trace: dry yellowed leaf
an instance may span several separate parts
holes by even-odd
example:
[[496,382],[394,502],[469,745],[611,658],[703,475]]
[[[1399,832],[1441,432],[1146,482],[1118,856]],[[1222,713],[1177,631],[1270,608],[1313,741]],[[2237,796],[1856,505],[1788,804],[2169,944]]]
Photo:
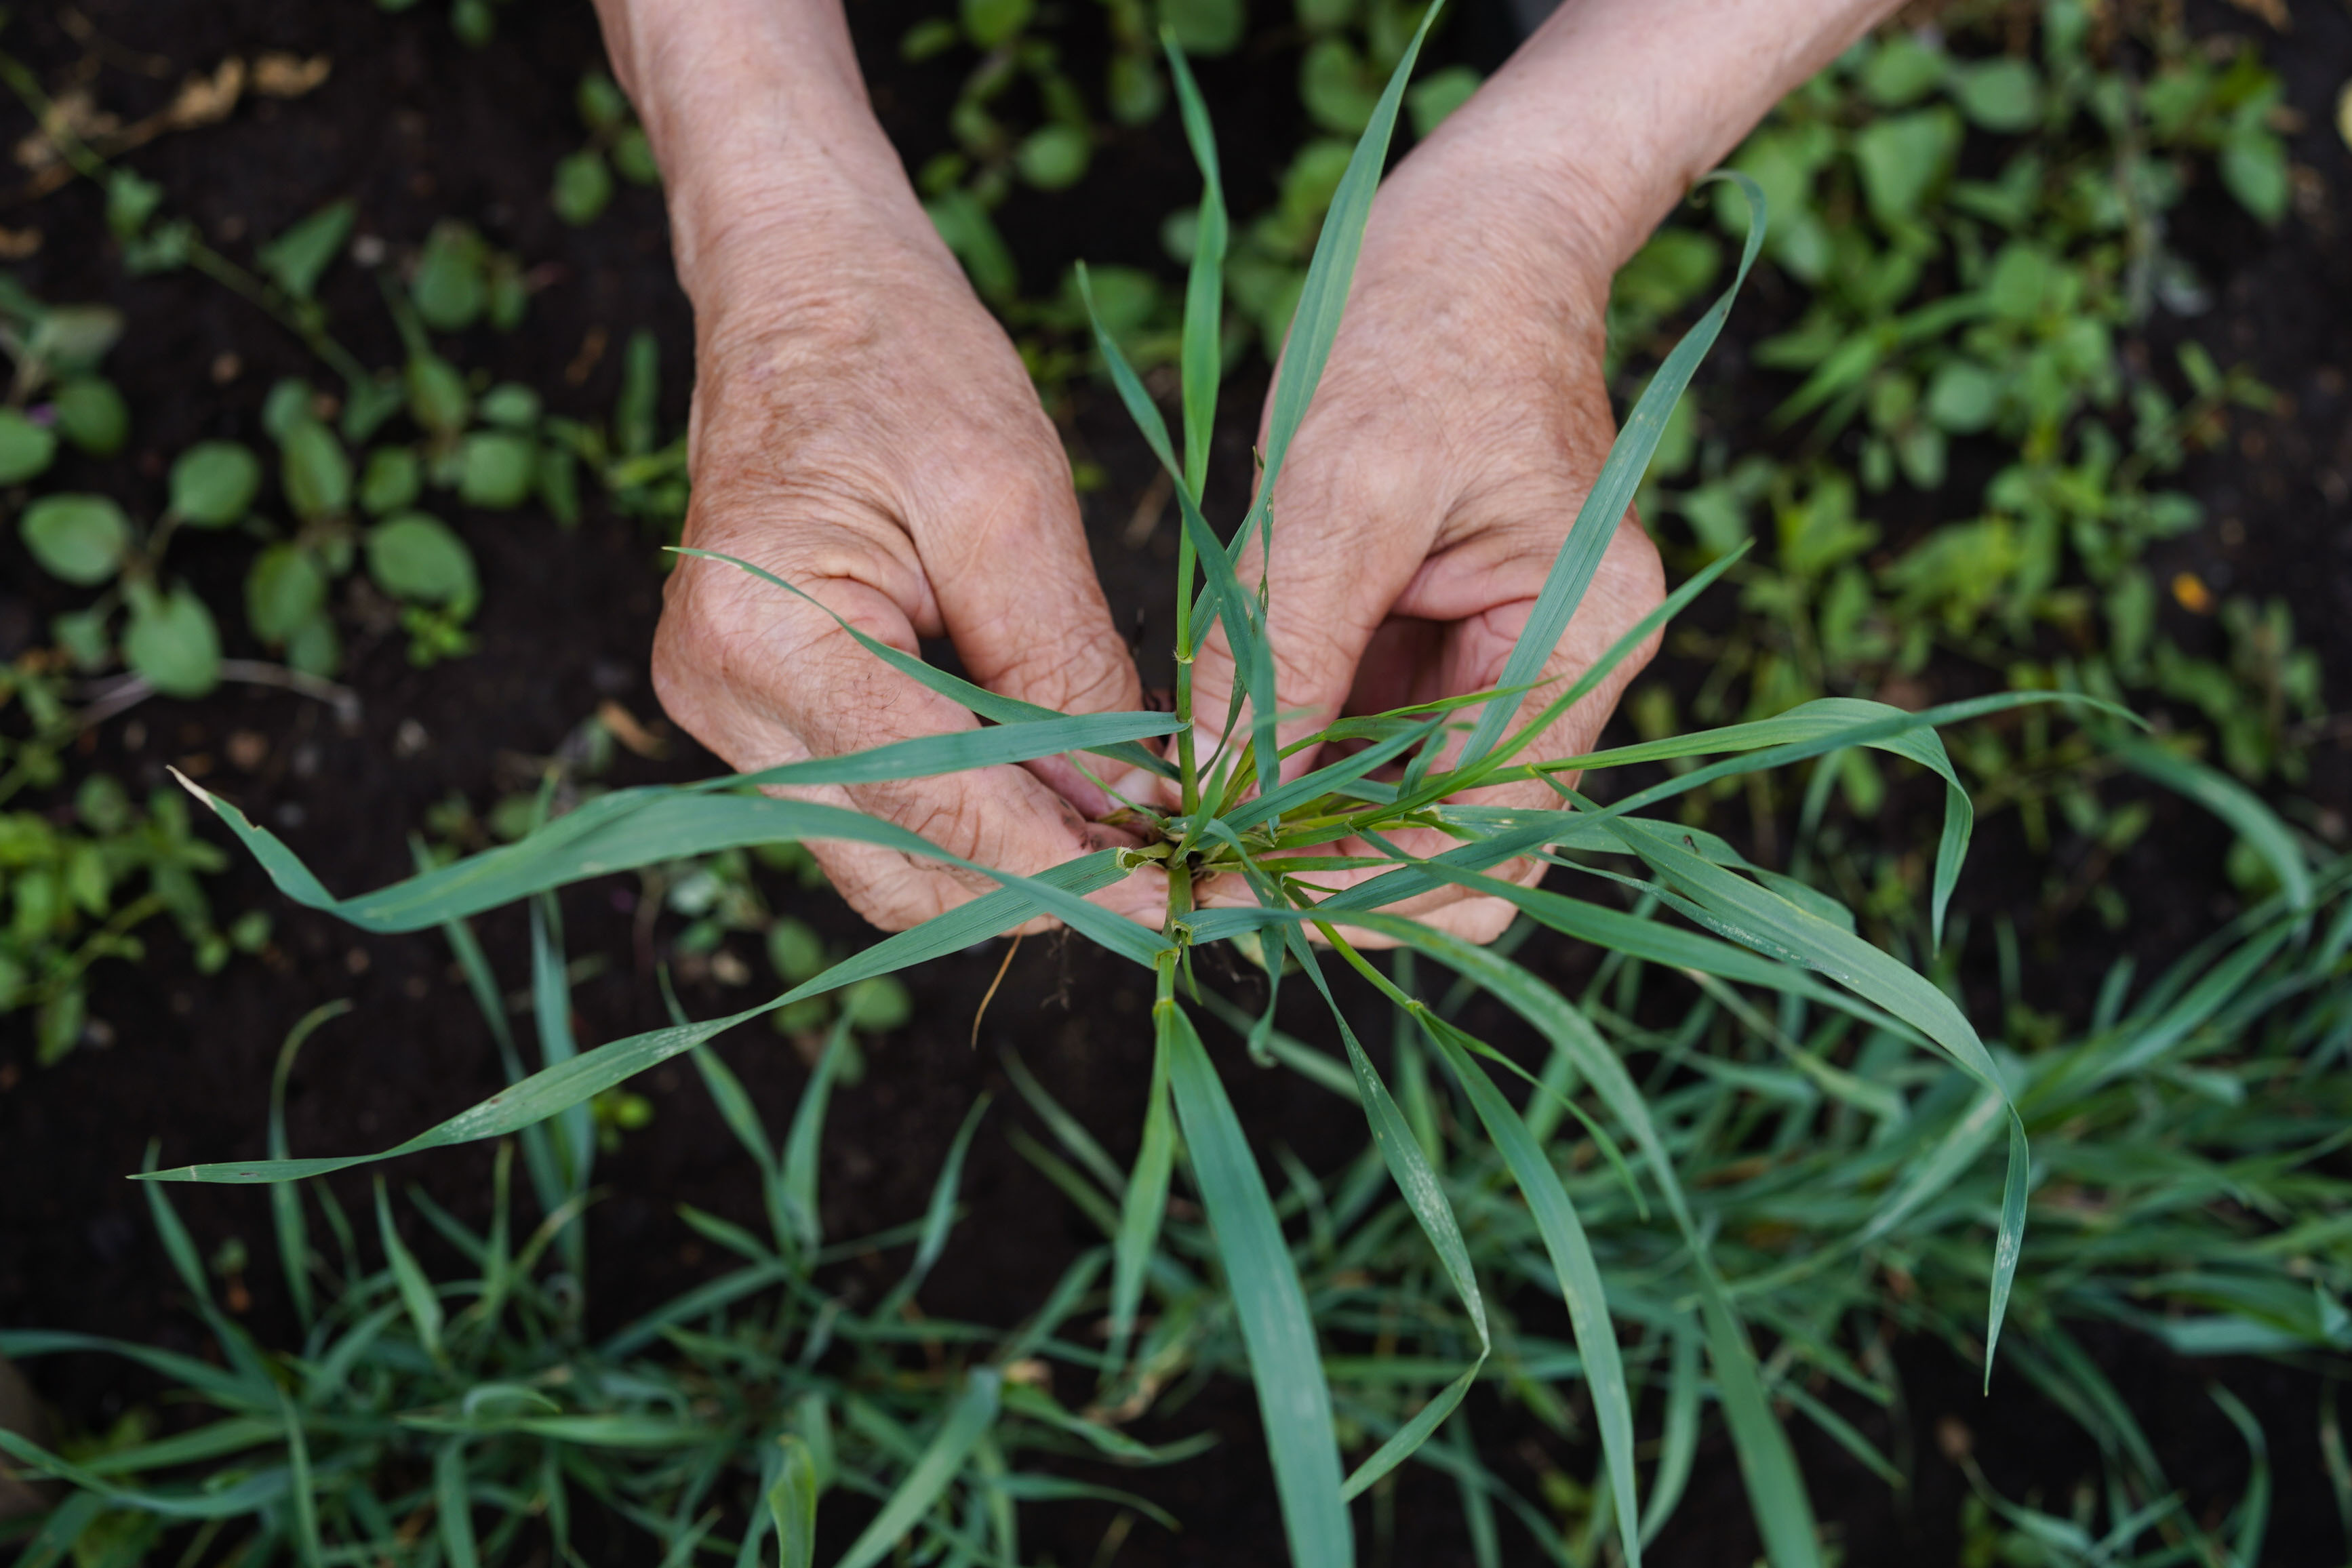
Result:
[[257,56],[251,64],[251,88],[265,96],[285,99],[296,98],[314,90],[327,80],[332,69],[332,59],[323,53],[305,58],[285,51],[271,51]]
[[2292,30],[2292,20],[2285,0],[2229,0],[2236,8],[2256,16],[2276,30],[2283,32]]
[[69,136],[85,141],[109,135],[120,127],[120,118],[99,109],[89,89],[76,86],[54,97],[41,118],[40,128],[17,141],[12,155],[20,166],[37,172],[56,165],[63,159],[58,142]]
[[615,700],[606,699],[598,708],[596,716],[600,724],[625,748],[640,758],[658,759],[667,755],[667,747],[662,738],[649,730],[632,714]]
[[209,77],[200,75],[189,78],[161,118],[169,129],[183,130],[215,123],[226,118],[234,110],[244,90],[248,74],[243,58],[233,56],[224,59]]

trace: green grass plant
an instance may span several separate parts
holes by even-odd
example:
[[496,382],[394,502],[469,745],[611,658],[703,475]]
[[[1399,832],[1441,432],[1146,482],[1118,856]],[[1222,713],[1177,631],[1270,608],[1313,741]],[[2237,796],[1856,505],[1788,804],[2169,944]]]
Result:
[[[874,1499],[880,1510],[836,1561],[868,1568],[909,1541],[970,1563],[1017,1559],[1016,1500],[1099,1497],[1155,1516],[1152,1506],[1115,1490],[1019,1468],[1026,1455],[1087,1453],[1146,1466],[1196,1453],[1197,1444],[1155,1451],[1055,1402],[1043,1357],[1098,1374],[1103,1355],[1063,1337],[1108,1249],[1082,1254],[1040,1313],[1008,1333],[908,1312],[955,1223],[964,1154],[987,1104],[974,1106],[921,1218],[872,1237],[827,1238],[815,1186],[830,1077],[854,1044],[846,1015],[833,1026],[816,1079],[779,1141],[715,1052],[694,1053],[698,1076],[763,1181],[766,1235],[688,1207],[678,1213],[696,1238],[732,1260],[730,1270],[604,1333],[592,1333],[584,1258],[593,1148],[561,1117],[497,1147],[486,1223],[469,1225],[415,1188],[407,1202],[457,1271],[435,1268],[404,1239],[384,1181],[376,1179],[372,1214],[352,1215],[325,1183],[270,1187],[272,1227],[299,1344],[275,1352],[223,1307],[200,1251],[160,1185],[146,1187],[153,1226],[214,1347],[206,1358],[71,1332],[0,1330],[0,1353],[16,1360],[96,1353],[123,1357],[175,1386],[175,1402],[203,1414],[161,1431],[146,1414],[58,1453],[0,1430],[0,1450],[16,1469],[66,1483],[66,1499],[45,1518],[13,1527],[18,1568],[86,1563],[403,1563],[457,1568],[535,1562],[582,1564],[581,1535],[608,1542],[618,1525],[628,1561],[808,1563],[816,1497],[830,1491]],[[865,1309],[823,1288],[819,1274],[842,1260],[912,1244],[907,1273]],[[534,1010],[549,1054],[567,1012],[560,953],[541,922],[534,951]],[[349,1008],[335,1003],[307,1015],[284,1041],[269,1100],[269,1148],[284,1157],[283,1092],[299,1051]],[[541,1218],[526,1230],[515,1221],[517,1152]],[[488,979],[478,948],[460,923],[448,931],[469,978]],[[491,983],[485,1012],[512,1062],[502,998]]]
[[[2263,1430],[2217,1375],[2210,1398],[2246,1447],[2236,1496],[2187,1498],[2093,1346],[2145,1335],[2192,1369],[2259,1355],[2337,1380],[2352,1354],[2341,1298],[2352,1282],[2352,1189],[2335,1165],[2352,1108],[2339,1067],[2352,1036],[2352,861],[2311,867],[2308,890],[2276,894],[2152,978],[2124,959],[2105,976],[2089,1024],[2061,1044],[2002,1056],[2036,1150],[2037,1183],[2003,1345],[2004,1400],[2030,1396],[2080,1434],[2082,1472],[2030,1474],[2031,1496],[2003,1492],[1989,1474],[2017,1470],[1960,1406],[1944,1440],[1972,1489],[1961,1522],[1981,1560],[2061,1564],[2264,1561],[2273,1445],[2326,1446],[2334,1418],[2323,1402],[2320,1431]],[[1635,1069],[1717,1279],[1693,1275],[1684,1230],[1621,1176],[1600,1134],[1554,1137],[1567,1112],[1538,1094],[1519,1120],[1550,1146],[1546,1163],[1585,1230],[1619,1333],[1625,1385],[1659,1445],[1640,1521],[1646,1542],[1675,1514],[1706,1428],[1720,1420],[1739,1442],[1771,1563],[1820,1562],[1790,1448],[1772,1437],[1772,1409],[1897,1489],[1917,1478],[1906,1426],[1937,1411],[1900,1374],[1891,1351],[1906,1336],[1943,1342],[1964,1365],[1979,1361],[2001,1188],[1983,1154],[2000,1134],[2000,1100],[1965,1072],[1811,997],[1759,1007],[1691,966],[1619,954],[1601,962],[1572,998],[1520,993],[1538,1029],[1588,1030]],[[1379,1077],[1303,1040],[1274,1037],[1283,1065],[1368,1113],[1373,1140],[1354,1161],[1318,1179],[1292,1162],[1274,1207],[1317,1323],[1336,1418],[1351,1448],[1391,1439],[1454,1380],[1488,1384],[1559,1440],[1530,1496],[1468,1447],[1429,1441],[1410,1458],[1456,1482],[1479,1563],[1507,1562],[1490,1516],[1514,1517],[1549,1562],[1587,1563],[1622,1508],[1604,1465],[1571,1475],[1560,1455],[1591,1451],[1601,1406],[1596,1375],[1559,1310],[1544,1203],[1508,1201],[1525,1164],[1485,1115],[1476,1077],[1435,1071],[1485,950],[1463,948],[1449,977],[1407,953],[1391,961],[1392,1098]],[[1159,1312],[1129,1376],[1181,1395],[1207,1375],[1245,1371],[1246,1351],[1216,1281],[1218,1242],[1198,1225],[1170,1225],[1150,1270]],[[1116,1183],[1084,1134],[1016,1061],[1013,1076],[1059,1145],[1024,1148],[1114,1239]],[[1415,1232],[1429,1197],[1382,1178],[1399,1144],[1460,1225],[1433,1246]],[[1731,1352],[1742,1327],[1769,1349],[1755,1363]],[[2016,1418],[1994,1406],[1981,1425],[2014,1432]],[[1252,1019],[1221,999],[1212,1009],[1238,1030]],[[2336,1474],[2340,1501],[2352,1508],[2352,1474]],[[1387,1488],[1372,1483],[1376,1530]],[[1543,1076],[1569,1082],[1554,1054]]]
[[[860,636],[877,658],[991,722],[980,727],[690,786],[612,790],[513,842],[350,900],[334,898],[280,841],[208,792],[205,798],[289,896],[373,931],[418,930],[526,897],[551,926],[551,890],[581,878],[752,844],[843,838],[983,873],[998,889],[866,949],[758,1006],[582,1050],[545,1036],[539,1067],[499,1095],[381,1154],[192,1165],[159,1179],[284,1184],[429,1147],[520,1135],[547,1198],[583,1185],[590,1142],[578,1131],[591,1098],[747,1020],[963,947],[1045,915],[1154,974],[1154,1061],[1137,1169],[1105,1183],[1117,1364],[1100,1368],[1108,1387],[1161,1354],[1170,1324],[1140,1317],[1170,1229],[1165,1195],[1181,1166],[1203,1202],[1209,1253],[1258,1396],[1293,1561],[1334,1565],[1354,1561],[1352,1497],[1407,1459],[1463,1461],[1460,1400],[1496,1354],[1472,1228],[1434,1163],[1433,1097],[1455,1093],[1514,1203],[1482,1186],[1470,1214],[1491,1224],[1499,1206],[1534,1229],[1508,1267],[1538,1266],[1569,1316],[1573,1371],[1596,1416],[1611,1549],[1637,1565],[1663,1482],[1640,1483],[1628,1324],[1666,1325],[1678,1365],[1707,1366],[1775,1563],[1820,1562],[1816,1528],[1774,1405],[1775,1364],[1759,1359],[1757,1329],[1786,1338],[1790,1321],[1757,1310],[1699,1201],[1674,1111],[1689,1090],[1668,1076],[1642,1082],[1593,1017],[1496,949],[1474,947],[1387,911],[1403,897],[1452,883],[1507,898],[1534,921],[1612,952],[1612,965],[1667,965],[1707,977],[1709,1016],[1758,1019],[1776,1008],[1774,1082],[1876,1122],[1886,1159],[1930,1156],[1903,1188],[1908,1213],[1945,1200],[1998,1140],[2006,1169],[1981,1207],[1993,1233],[1971,1271],[1980,1303],[1973,1343],[1989,1378],[2025,1249],[2030,1178],[2022,1070],[1990,1051],[1942,986],[1859,936],[1852,913],[1796,880],[1754,868],[1724,840],[1653,812],[1712,784],[1869,747],[1927,766],[1948,786],[1927,922],[1939,938],[1970,835],[1971,810],[1936,727],[2063,697],[2027,690],[1912,711],[1857,699],[1822,699],[1752,723],[1575,758],[1530,757],[1534,737],[1738,558],[1696,575],[1584,677],[1556,692],[1537,678],[1668,426],[1671,410],[1727,316],[1738,276],[1650,380],[1571,529],[1497,688],[1458,702],[1346,720],[1305,742],[1360,741],[1366,747],[1279,785],[1274,674],[1263,588],[1236,575],[1242,543],[1276,527],[1269,500],[1331,344],[1425,17],[1350,154],[1298,295],[1255,496],[1229,538],[1207,523],[1202,496],[1222,331],[1219,178],[1203,111],[1175,47],[1169,63],[1205,184],[1182,339],[1181,449],[1107,329],[1097,336],[1110,377],[1170,476],[1179,511],[1175,712],[1064,716],[1000,697]],[[1377,1152],[1473,1334],[1455,1333],[1450,1375],[1349,1475],[1319,1331],[1333,1322],[1303,1284],[1279,1206],[1195,1027],[1195,951],[1223,942],[1307,981],[1330,1005]],[[839,808],[759,794],[759,786],[836,784],[919,776],[1066,753],[1147,768],[1171,780],[1175,803],[1126,802],[1149,841],[1027,875],[971,864],[897,826]],[[1531,1023],[1550,1047],[1540,1071],[1527,1070],[1400,985],[1350,939],[1369,930],[1449,967]],[[1964,1134],[1916,1126],[1895,1088],[1830,1059],[1851,1038],[1917,1072],[1954,1073],[1974,1112]],[[1601,1258],[1623,1241],[1624,1209],[1559,1170],[1559,1131],[1570,1114],[1601,1151],[1608,1194],[1671,1247],[1644,1281],[1612,1282]],[[1334,960],[1381,990],[1406,1017],[1396,1093],[1356,1038],[1326,971]],[[1157,931],[1109,915],[1084,896],[1150,867],[1166,878],[1168,908]],[[1237,698],[1223,716],[1192,711],[1192,662],[1214,628],[1235,653]],[[1327,899],[1312,885],[1320,845],[1364,842],[1381,874]],[[1604,804],[1567,782],[1643,762],[1714,758]],[[915,1476],[959,1475],[984,1422],[960,1403]],[[1543,856],[1610,902],[1520,887],[1487,873],[1523,855]],[[1557,810],[1502,810],[1457,803],[1473,787],[1532,779],[1555,786]],[[1667,1059],[1709,1085],[1755,1083],[1694,1048],[1703,1028]],[[1764,243],[1762,191],[1731,175],[1752,214],[1739,276]],[[1194,894],[1208,877],[1248,888],[1254,905],[1200,907]],[[1404,829],[1437,829],[1456,847],[1419,858],[1391,846]],[[2124,1080],[2162,1054],[2154,1045],[2121,1057]],[[1503,1093],[1496,1069],[1532,1084],[1523,1106]],[[799,1519],[804,1494],[784,1475],[781,1514]],[[1868,1246],[1875,1205],[1842,1215]],[[1251,1041],[1273,1053],[1272,995]],[[891,1529],[940,1515],[887,1507]],[[2292,901],[2305,917],[2316,890],[2307,873]],[[782,592],[800,588],[738,560]],[[1172,737],[1172,759],[1141,744]]]

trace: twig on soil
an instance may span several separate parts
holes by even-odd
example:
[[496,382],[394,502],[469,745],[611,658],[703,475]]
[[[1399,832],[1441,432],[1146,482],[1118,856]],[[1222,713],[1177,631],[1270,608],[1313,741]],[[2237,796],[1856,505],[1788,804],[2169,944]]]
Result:
[[[218,670],[222,681],[277,687],[313,698],[332,707],[340,723],[348,729],[357,725],[362,706],[358,694],[347,686],[278,664],[247,659],[223,659]],[[86,729],[112,718],[156,695],[158,690],[144,675],[128,674],[107,681],[93,683],[83,690],[88,705],[77,715],[79,727]]]

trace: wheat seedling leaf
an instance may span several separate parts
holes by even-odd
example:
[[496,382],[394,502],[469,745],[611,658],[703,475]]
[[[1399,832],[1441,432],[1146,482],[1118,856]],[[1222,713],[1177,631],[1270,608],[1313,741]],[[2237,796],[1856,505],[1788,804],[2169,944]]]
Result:
[[1582,1227],[1553,1166],[1522,1119],[1472,1056],[1453,1027],[1424,1010],[1416,1015],[1460,1084],[1528,1203],[1565,1299],[1600,1429],[1622,1545],[1629,1568],[1640,1568],[1641,1545],[1631,1407],[1620,1351],[1596,1262]]
[[606,1043],[524,1080],[392,1149],[356,1156],[207,1164],[145,1174],[142,1178],[252,1184],[306,1178],[446,1145],[500,1136],[536,1124],[709,1040],[729,1029],[804,998],[952,953],[1023,923],[1042,911],[1029,889],[1045,883],[1084,894],[1112,884],[1124,874],[1114,863],[1116,852],[1103,851],[1023,881],[1024,886],[1000,889],[876,944],[779,997],[726,1017],[688,1025],[672,1026]]
[[2314,907],[2315,891],[2308,860],[2290,830],[2259,796],[2208,765],[2178,755],[2153,743],[2135,737],[2123,737],[2108,743],[2110,751],[2136,771],[2204,807],[2237,832],[2273,873],[2291,906],[2300,913]]
[[1754,1353],[1745,1330],[1729,1305],[1704,1253],[1696,1257],[1702,1312],[1718,1397],[1731,1432],[1736,1454],[1771,1568],[1822,1568],[1815,1524],[1800,1470],[1785,1435],[1766,1397]]
[[1344,1016],[1314,954],[1301,944],[1302,964],[1338,1023],[1368,1125],[1394,1185],[1430,1242],[1473,1323],[1479,1342],[1478,1356],[1350,1473],[1342,1488],[1342,1498],[1351,1500],[1417,1452],[1455,1410],[1478,1376],[1493,1348],[1485,1303],[1461,1227],[1426,1152]]
[[[929,689],[1000,725],[1045,721],[1075,716],[998,694],[940,670],[914,656],[869,636],[793,582],[750,561],[725,553],[673,545],[673,553],[724,562],[790,592],[824,612],[868,653]],[[1083,748],[1165,776],[1172,776],[1173,768],[1163,758],[1129,740]],[[1167,715],[1155,716],[1173,727]]]
[[782,1450],[776,1479],[767,1492],[767,1507],[780,1542],[779,1568],[814,1568],[815,1545],[815,1517],[819,1489],[814,1458],[805,1440],[793,1434],[779,1438]]
[[1179,1011],[1172,997],[1162,996],[1153,1004],[1154,1051],[1143,1130],[1133,1170],[1125,1182],[1114,1249],[1108,1374],[1124,1360],[1139,1304],[1147,1273],[1164,1217],[1175,1149],[1175,1129],[1169,1082],[1170,1060]]
[[1988,1315],[1985,1375],[1987,1386],[2022,1244],[2031,1163],[2022,1121],[2005,1081],[1975,1031],[1952,999],[1929,981],[1854,935],[1687,850],[1666,829],[1631,819],[1618,819],[1611,827],[1662,878],[1717,918],[1717,929],[1745,940],[1751,935],[1770,949],[1786,952],[1921,1030],[1982,1085],[2000,1094],[2009,1113],[2008,1166],[1996,1239]]
[[998,1412],[1002,1373],[982,1366],[967,1372],[965,1387],[931,1441],[874,1519],[840,1560],[837,1568],[872,1568],[890,1554],[945,1493],[975,1448],[992,1427]]
[[1187,140],[1202,177],[1203,190],[1195,225],[1193,255],[1189,267],[1180,354],[1185,463],[1179,477],[1197,501],[1202,500],[1223,367],[1222,309],[1229,226],[1213,132],[1205,106],[1172,29],[1163,25],[1162,40]]
[[[307,1230],[299,1187],[287,1184],[274,1186],[270,1195],[273,1223],[283,1271],[299,1322],[308,1330],[315,1317]],[[339,999],[314,1008],[295,1024],[283,1041],[272,1073],[267,1144],[271,1159],[286,1159],[289,1152],[284,1113],[286,1091],[296,1057],[305,1041],[321,1026],[352,1009],[349,999]]]
[[[595,811],[609,796],[552,823],[546,832],[352,900],[337,900],[272,831],[254,826],[236,807],[175,773],[182,785],[215,812],[287,896],[373,931],[411,931],[583,877],[727,845],[835,838],[877,844],[979,873],[1010,888],[1021,889],[1032,912],[1055,915],[1112,951],[1149,967],[1165,944],[1144,928],[1089,904],[1059,875],[1079,866],[1089,893],[1121,879],[1113,851],[1080,857],[1035,877],[1021,876],[969,862],[895,824],[837,807],[762,796],[657,791],[615,821],[606,815],[586,832],[564,833],[563,825]],[[609,864],[602,856],[618,837],[644,858]],[[1097,868],[1116,873],[1101,882],[1091,879]],[[994,934],[998,928],[977,931],[971,940]]]
[[1206,1051],[1181,1007],[1171,1006],[1169,1079],[1191,1163],[1224,1269],[1259,1402],[1294,1568],[1350,1568],[1354,1555],[1329,1397],[1310,1313],[1274,1207],[1247,1141]]

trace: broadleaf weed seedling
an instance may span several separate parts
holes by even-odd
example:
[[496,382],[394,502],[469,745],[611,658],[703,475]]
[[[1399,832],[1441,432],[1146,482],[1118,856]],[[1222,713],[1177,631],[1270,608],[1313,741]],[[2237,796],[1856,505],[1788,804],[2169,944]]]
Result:
[[[1294,1563],[1336,1568],[1354,1561],[1349,1499],[1437,1439],[1484,1362],[1489,1315],[1460,1219],[1415,1125],[1427,1120],[1425,1082],[1401,1102],[1354,1034],[1325,971],[1328,953],[1400,1009],[1415,1061],[1454,1082],[1528,1208],[1566,1308],[1601,1442],[1616,1548],[1638,1566],[1643,1538],[1626,1362],[1588,1228],[1544,1145],[1566,1112],[1624,1142],[1623,1180],[1648,1182],[1682,1243],[1675,1270],[1752,1490],[1759,1523],[1780,1561],[1813,1561],[1812,1519],[1739,1311],[1643,1088],[1582,1012],[1512,959],[1391,913],[1400,900],[1452,883],[1507,899],[1533,920],[1607,949],[1812,1001],[1953,1064],[1988,1096],[2007,1145],[1982,1346],[1989,1373],[2022,1248],[2028,1166],[2024,1128],[2004,1071],[1943,989],[1860,937],[1832,900],[1751,865],[1720,839],[1644,812],[1715,782],[1867,747],[1923,764],[1948,784],[1930,918],[1938,932],[1969,841],[1972,813],[1935,727],[2063,696],[2024,691],[1912,711],[1852,698],[1810,702],[1770,719],[1575,758],[1530,756],[1537,736],[1729,563],[1694,578],[1565,691],[1540,677],[1696,366],[1720,330],[1766,230],[1761,190],[1732,173],[1751,218],[1738,274],[1663,364],[1630,413],[1495,688],[1455,703],[1347,719],[1304,741],[1366,744],[1296,779],[1282,779],[1265,586],[1238,577],[1242,547],[1277,527],[1270,500],[1332,345],[1404,90],[1433,7],[1386,85],[1339,182],[1292,319],[1255,495],[1228,540],[1202,508],[1222,337],[1223,198],[1205,110],[1172,41],[1168,62],[1205,186],[1181,343],[1181,448],[1107,329],[1097,337],[1111,382],[1170,475],[1180,515],[1174,712],[1063,715],[997,696],[855,632],[862,645],[905,675],[964,705],[988,725],[695,785],[611,790],[512,843],[349,900],[333,897],[278,838],[191,783],[289,896],[373,931],[417,930],[606,873],[777,840],[848,839],[982,872],[997,890],[866,949],[756,1007],[548,1058],[503,1093],[379,1155],[190,1166],[157,1179],[281,1184],[429,1147],[559,1128],[597,1094],[742,1022],[1050,916],[1154,974],[1153,1060],[1141,1153],[1110,1225],[1113,1356],[1102,1367],[1107,1389],[1120,1385],[1180,1145],[1202,1200],[1259,1400]],[[1272,1196],[1187,1005],[1207,1005],[1191,959],[1220,941],[1304,975],[1330,1008],[1379,1155],[1478,1335],[1475,1360],[1348,1476],[1311,1312]],[[1127,802],[1144,847],[1097,852],[1030,876],[971,863],[896,825],[836,807],[759,793],[761,787],[853,783],[937,774],[1066,753],[1151,768],[1171,783],[1174,805]],[[1491,1076],[1505,1059],[1364,956],[1364,932],[1435,961],[1529,1019],[1556,1053],[1522,1113]],[[1530,854],[1637,894],[1635,913],[1489,874]],[[1717,758],[1602,806],[1568,781],[1636,762],[1706,756]],[[1166,915],[1157,931],[1108,914],[1085,896],[1149,869],[1166,879]],[[1220,628],[1234,655],[1236,697],[1224,714],[1194,712],[1193,657]],[[1536,779],[1554,784],[1556,810],[1500,810],[1460,802],[1474,788]],[[1335,844],[1365,846],[1345,862],[1380,873],[1326,897],[1314,880]],[[959,1406],[939,1435],[950,1474],[987,1430]],[[1211,878],[1246,888],[1255,903],[1216,907],[1201,898]],[[1394,841],[1417,828],[1454,841],[1442,853],[1412,855]],[[806,595],[753,562],[732,562],[764,581]],[[1271,1003],[1251,1039],[1271,1051]],[[1171,759],[1140,745],[1167,737]]]

